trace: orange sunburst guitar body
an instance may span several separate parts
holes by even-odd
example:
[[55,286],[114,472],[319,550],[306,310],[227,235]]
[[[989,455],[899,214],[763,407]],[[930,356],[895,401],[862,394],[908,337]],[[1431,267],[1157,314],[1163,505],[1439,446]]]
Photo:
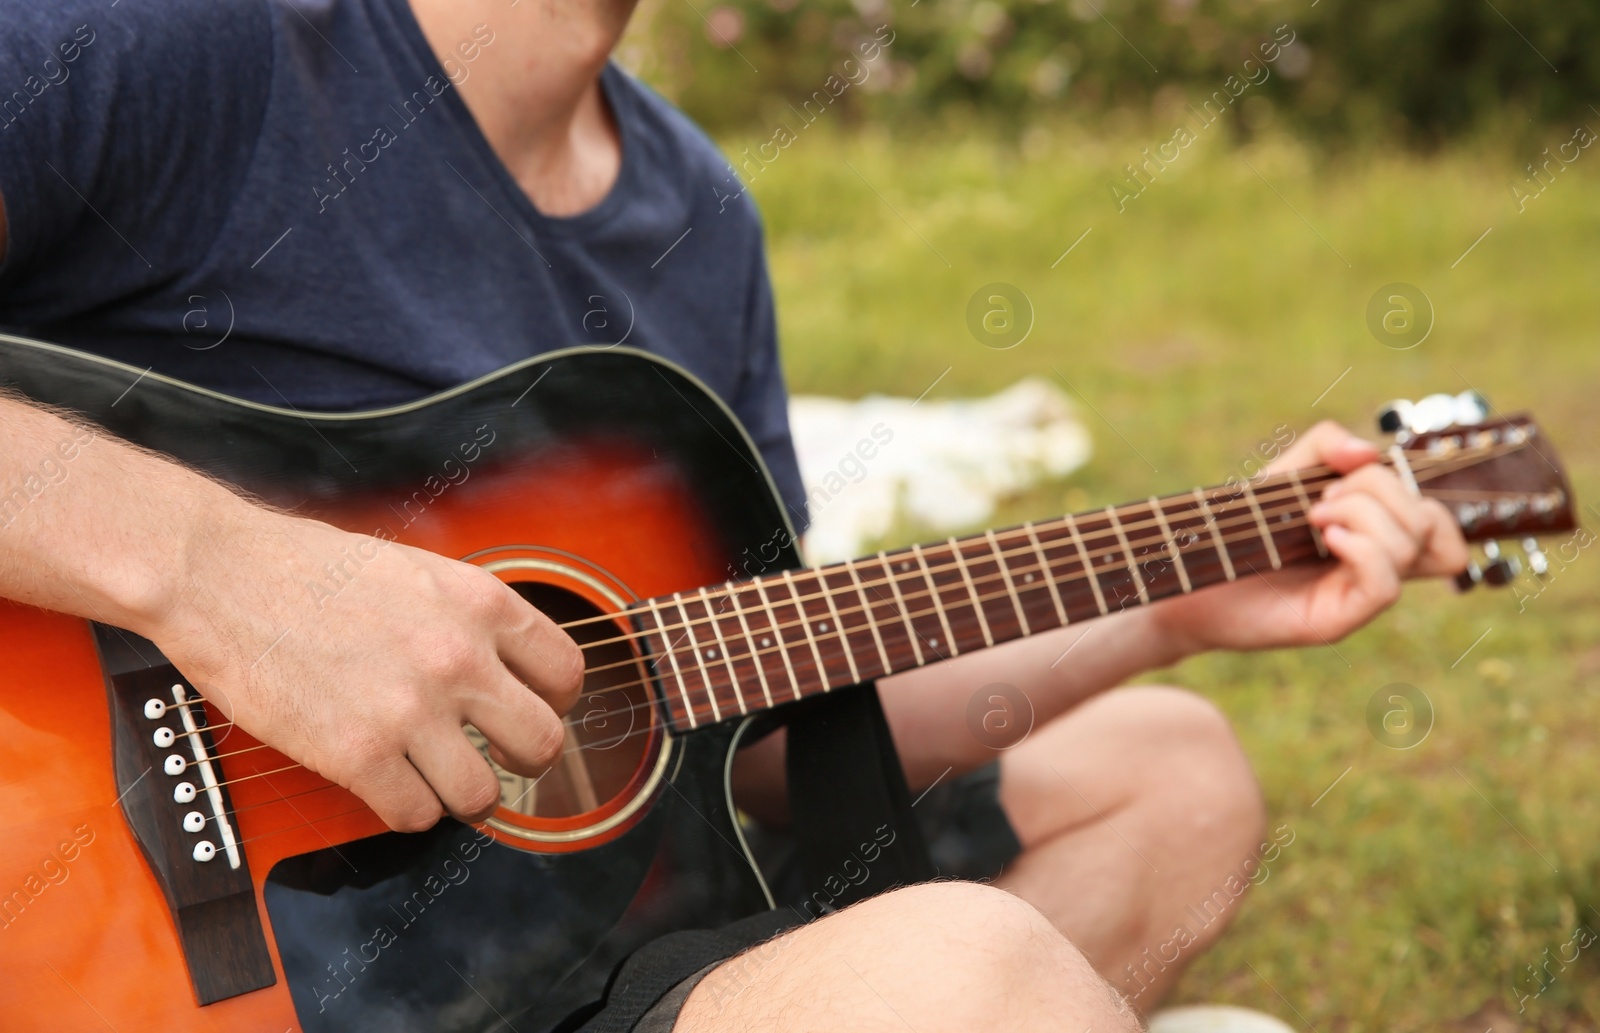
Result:
[[[644,942],[674,930],[713,927],[773,905],[731,809],[727,763],[756,716],[795,700],[1239,577],[1328,558],[1305,514],[1334,472],[1307,469],[800,571],[792,534],[754,447],[724,407],[676,367],[628,350],[555,352],[410,406],[353,415],[306,414],[250,404],[38,342],[0,337],[0,381],[296,510],[353,530],[484,565],[569,629],[583,646],[589,672],[559,762],[536,781],[501,772],[502,806],[478,829],[448,821],[421,835],[390,834],[359,801],[231,726],[226,686],[193,686],[149,643],[118,629],[0,602],[0,1023],[6,1030],[263,1031],[555,1030],[600,995],[619,961]],[[1444,501],[1471,539],[1548,534],[1573,528],[1571,490],[1538,426],[1521,416],[1402,435],[1386,459],[1415,491]],[[305,589],[305,621],[362,571],[363,555],[350,555]],[[1489,549],[1482,581],[1509,580],[1509,560]]]
[[[502,771],[503,807],[479,830],[451,823],[416,838],[393,834],[355,798],[228,725],[225,687],[207,687],[204,706],[180,707],[171,687],[195,691],[146,641],[81,620],[0,601],[0,1027],[10,1030],[218,1031],[480,1029],[508,1019],[523,1031],[543,1029],[599,993],[614,963],[642,941],[675,928],[720,924],[768,905],[730,821],[722,773],[733,727],[669,737],[634,649],[613,643],[586,650],[594,674],[569,721],[568,752],[538,786]],[[636,600],[723,582],[793,556],[790,534],[756,453],[730,414],[680,371],[633,354],[587,353],[545,358],[417,407],[360,419],[315,419],[235,403],[151,376],[112,409],[131,379],[124,367],[22,341],[0,343],[0,376],[36,397],[83,411],[121,436],[159,448],[310,516],[487,566],[562,621],[622,611]],[[182,720],[184,709],[216,730],[202,735],[245,875],[232,886],[187,887],[184,869],[217,872],[230,861]],[[361,566],[357,556],[306,591],[305,620]],[[625,619],[575,629],[591,641],[629,632]],[[118,723],[113,670],[138,683]],[[177,776],[162,767],[174,752],[190,761]],[[216,853],[202,864],[190,851],[204,840]],[[192,810],[205,820],[196,834],[181,825]],[[187,804],[173,798],[174,786],[196,787]],[[153,698],[165,709],[155,720],[144,713]]]

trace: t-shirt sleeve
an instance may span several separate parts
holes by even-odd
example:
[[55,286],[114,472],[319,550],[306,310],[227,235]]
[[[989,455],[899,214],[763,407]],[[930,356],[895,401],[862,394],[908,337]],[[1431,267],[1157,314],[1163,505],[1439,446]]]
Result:
[[762,235],[757,229],[751,262],[751,283],[746,312],[747,363],[732,407],[756,444],[775,482],[797,534],[804,533],[809,522],[804,489],[789,424],[788,396],[779,354],[775,308]]
[[113,5],[96,0],[0,0],[0,194],[6,205],[9,243],[0,274],[0,322],[57,317],[64,283],[71,285],[70,309],[78,311],[172,280],[208,250],[228,212],[228,203],[250,160],[268,97],[272,71],[272,28],[266,0],[141,0]]

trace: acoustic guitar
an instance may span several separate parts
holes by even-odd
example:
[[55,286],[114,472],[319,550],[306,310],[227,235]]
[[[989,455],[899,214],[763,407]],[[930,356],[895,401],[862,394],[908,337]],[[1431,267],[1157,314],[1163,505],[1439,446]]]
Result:
[[[84,437],[104,431],[160,451],[285,507],[366,534],[460,558],[496,573],[580,641],[589,669],[559,763],[538,780],[502,773],[502,805],[478,828],[447,820],[426,834],[392,834],[358,799],[233,727],[225,686],[195,686],[150,643],[116,627],[0,602],[0,1022],[7,1030],[250,1031],[548,1030],[601,991],[621,957],[669,930],[713,927],[773,905],[729,798],[729,760],[755,717],[797,700],[1210,585],[1327,559],[1304,515],[1334,472],[1309,468],[812,568],[801,566],[790,525],[756,449],[729,410],[682,369],[627,348],[556,351],[410,405],[353,414],[310,413],[247,402],[46,343],[0,337],[0,383],[85,416]],[[1525,538],[1574,528],[1572,497],[1556,455],[1531,419],[1517,416],[1399,436],[1386,459],[1417,492],[1444,501],[1471,539]],[[307,625],[364,563],[354,552],[305,589]],[[1493,583],[1510,579],[1510,555],[1497,550],[1478,576]],[[71,477],[69,443],[56,460]]]

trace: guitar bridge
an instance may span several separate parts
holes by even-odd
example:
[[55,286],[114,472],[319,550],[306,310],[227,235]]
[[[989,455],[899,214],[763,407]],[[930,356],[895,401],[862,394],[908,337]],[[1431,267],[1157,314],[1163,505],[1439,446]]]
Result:
[[166,899],[175,924],[198,1003],[204,1005],[272,985],[276,981],[247,862],[233,819],[232,808],[202,699],[152,643],[118,629],[91,624],[107,687],[112,727],[113,765],[122,812]]

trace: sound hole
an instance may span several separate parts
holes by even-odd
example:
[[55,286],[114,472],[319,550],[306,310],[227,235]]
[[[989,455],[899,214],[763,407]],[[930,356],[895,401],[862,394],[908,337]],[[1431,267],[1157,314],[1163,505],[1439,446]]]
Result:
[[[646,760],[656,716],[642,666],[628,640],[620,639],[629,630],[618,622],[602,621],[574,627],[569,631],[582,648],[588,670],[581,697],[564,719],[566,736],[561,759],[541,776],[532,779],[503,769],[489,760],[501,782],[501,807],[530,818],[567,818],[595,811],[622,794]],[[516,582],[510,586],[559,625],[598,615],[603,612],[585,598],[560,587],[539,582]],[[465,731],[488,760],[487,741],[469,725]]]

